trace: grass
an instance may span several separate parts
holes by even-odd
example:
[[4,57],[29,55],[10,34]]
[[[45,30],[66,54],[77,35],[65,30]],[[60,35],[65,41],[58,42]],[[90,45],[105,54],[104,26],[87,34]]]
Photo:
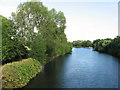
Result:
[[21,61],[14,62],[6,64],[3,66],[2,67],[2,88],[20,88],[25,86],[25,84],[26,86],[28,82],[39,73],[42,67],[42,66],[39,61],[36,60],[31,58],[27,58],[29,59],[24,59]]

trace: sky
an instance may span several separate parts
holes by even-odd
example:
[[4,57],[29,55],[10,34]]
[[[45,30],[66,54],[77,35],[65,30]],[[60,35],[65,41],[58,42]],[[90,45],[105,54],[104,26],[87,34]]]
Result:
[[[118,0],[42,0],[43,4],[50,9],[54,8],[58,11],[62,11],[64,14],[66,18],[66,26],[65,33],[67,37],[68,41],[81,40],[91,40],[109,38],[113,38],[117,36],[118,34]],[[31,1],[29,0],[1,0],[0,5],[0,14],[8,18],[9,17],[11,16],[11,13],[16,11],[17,6],[21,3],[27,1]]]

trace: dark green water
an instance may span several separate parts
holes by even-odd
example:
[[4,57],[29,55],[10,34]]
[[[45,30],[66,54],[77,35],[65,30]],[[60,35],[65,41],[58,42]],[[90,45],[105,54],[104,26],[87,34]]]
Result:
[[31,80],[25,88],[118,88],[118,63],[119,65],[118,59],[112,56],[105,54],[100,53],[92,50],[93,49],[81,48],[73,48],[72,53],[55,59],[55,60],[47,64],[44,68],[41,73],[40,73],[32,80]]

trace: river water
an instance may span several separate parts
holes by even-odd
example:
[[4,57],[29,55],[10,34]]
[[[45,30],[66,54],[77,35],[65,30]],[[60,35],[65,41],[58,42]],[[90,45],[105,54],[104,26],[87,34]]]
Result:
[[57,58],[53,61],[45,65],[44,69],[33,79],[31,80],[25,88],[118,88],[118,63],[119,65],[118,58],[105,54],[100,53],[91,49],[85,48],[73,48],[71,54],[68,54]]

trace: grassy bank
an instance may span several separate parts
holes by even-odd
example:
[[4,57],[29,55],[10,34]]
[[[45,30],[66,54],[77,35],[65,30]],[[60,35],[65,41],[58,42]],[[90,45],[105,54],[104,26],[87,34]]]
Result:
[[41,63],[37,60],[32,58],[24,59],[22,61],[18,61],[6,64],[2,66],[1,67],[0,69],[2,69],[2,75],[1,73],[2,77],[2,88],[21,88],[27,85],[27,83],[39,73],[42,68],[43,64],[44,66],[45,64],[50,62],[54,59],[61,56],[65,55],[66,54],[61,54],[63,55],[60,55],[49,58],[48,62]]
[[[66,53],[71,52],[72,47],[71,43],[67,41],[67,38],[64,32],[64,31],[66,27],[66,19],[63,12],[59,11],[57,11],[54,9],[49,10],[46,6],[43,5],[41,1],[36,2],[30,1],[19,4],[15,13],[14,11],[11,16],[11,19],[7,19],[7,18],[1,15],[0,16],[2,23],[2,59],[0,60],[4,65],[2,66],[3,72],[2,78],[3,88],[20,88],[26,85],[29,81],[32,78],[39,72],[40,72],[42,65],[46,64],[48,62],[52,61],[53,58]],[[37,32],[34,31],[34,28],[36,28]],[[32,15],[32,18],[27,16]],[[58,26],[59,23],[59,28]],[[25,59],[28,58],[30,59]]]
[[14,62],[6,64],[3,66],[2,67],[2,88],[20,88],[26,85],[27,85],[27,84],[30,80],[31,79],[36,76],[36,73],[37,75],[40,71],[42,67],[42,66],[39,61],[36,60],[31,58],[27,58],[29,59],[24,59],[21,61]]

